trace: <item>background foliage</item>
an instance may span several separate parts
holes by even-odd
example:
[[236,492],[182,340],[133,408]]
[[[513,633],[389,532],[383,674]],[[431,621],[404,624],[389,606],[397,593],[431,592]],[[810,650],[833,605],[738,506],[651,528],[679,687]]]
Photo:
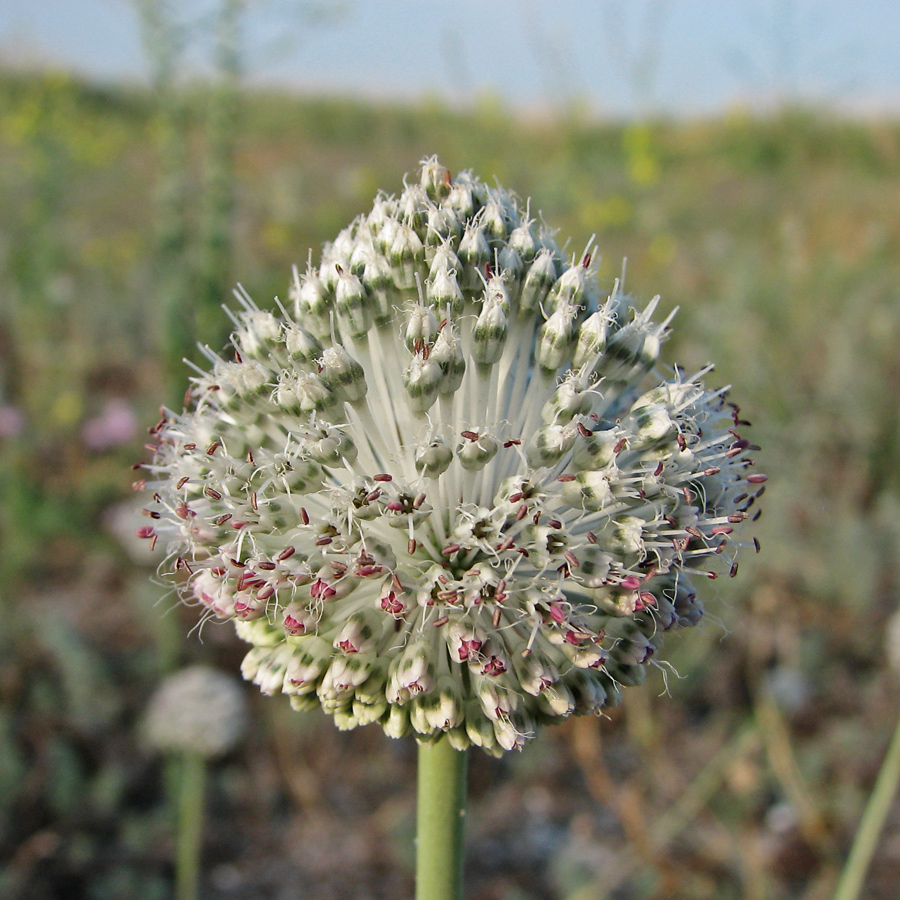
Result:
[[[452,171],[468,167],[519,192],[579,249],[596,232],[607,288],[627,261],[627,288],[643,301],[660,292],[664,309],[681,307],[666,357],[691,369],[714,359],[720,383],[732,383],[770,479],[758,530],[764,553],[745,553],[735,583],[710,583],[718,601],[703,629],[674,639],[677,676],[662,671],[606,720],[569,721],[514,757],[473,759],[467,881],[472,900],[598,900],[602,898],[829,898],[896,720],[899,670],[889,666],[884,633],[899,600],[900,500],[900,124],[838,120],[797,109],[759,120],[736,113],[716,121],[598,124],[573,115],[553,121],[516,119],[490,100],[467,114],[432,105],[391,108],[242,91],[235,85],[167,87],[167,93],[101,88],[47,73],[0,76],[0,713],[0,896],[38,900],[170,897],[172,838],[165,793],[166,767],[140,743],[140,717],[158,680],[183,663],[204,660],[236,673],[242,648],[226,626],[191,633],[197,617],[149,580],[154,566],[128,538],[140,522],[128,477],[161,401],[180,403],[195,340],[224,344],[228,287],[239,280],[262,307],[286,292],[291,269],[370,204],[377,187],[395,192],[420,158],[435,152]],[[248,690],[254,725],[244,745],[211,772],[203,889],[208,898],[399,898],[411,895],[414,748],[371,729],[341,735],[317,715],[301,716]],[[900,876],[900,807],[895,802],[864,895],[893,899]]]

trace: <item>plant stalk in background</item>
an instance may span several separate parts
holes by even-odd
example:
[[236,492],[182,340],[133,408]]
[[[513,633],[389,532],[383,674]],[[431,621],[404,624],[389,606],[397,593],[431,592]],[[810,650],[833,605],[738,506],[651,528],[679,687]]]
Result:
[[183,368],[183,359],[193,353],[196,341],[193,307],[191,300],[191,272],[188,257],[188,227],[186,219],[188,107],[184,88],[178,84],[177,78],[188,36],[186,27],[176,22],[169,5],[151,0],[137,0],[145,49],[150,63],[156,110],[153,124],[154,140],[160,167],[155,199],[155,244],[153,264],[159,303],[164,312],[162,339],[169,382],[175,384]]

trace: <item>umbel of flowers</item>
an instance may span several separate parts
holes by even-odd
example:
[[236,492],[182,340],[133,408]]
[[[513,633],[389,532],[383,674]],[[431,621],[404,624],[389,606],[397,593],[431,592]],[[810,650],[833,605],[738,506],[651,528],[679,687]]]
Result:
[[167,550],[166,571],[208,616],[232,621],[250,647],[242,671],[266,693],[287,693],[298,710],[321,706],[345,730],[376,721],[393,738],[412,733],[425,742],[445,734],[458,750],[474,744],[498,756],[532,738],[540,726],[617,703],[623,686],[640,683],[667,630],[695,625],[704,611],[695,585],[736,570],[734,533],[762,489],[736,408],[693,373],[659,371],[658,358],[669,320],[653,323],[656,299],[641,309],[618,288],[603,297],[597,283],[592,245],[572,257],[511,193],[428,159],[398,197],[383,195],[324,248],[320,264],[294,276],[286,309],[261,310],[243,293],[228,357],[208,352],[212,369],[195,376],[183,413],[164,410],[145,482],[150,522],[141,533]]

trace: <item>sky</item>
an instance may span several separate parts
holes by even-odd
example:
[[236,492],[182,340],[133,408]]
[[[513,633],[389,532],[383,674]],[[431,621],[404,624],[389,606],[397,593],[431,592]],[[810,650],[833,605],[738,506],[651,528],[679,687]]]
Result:
[[[596,114],[621,117],[659,111],[672,116],[705,115],[740,106],[760,110],[777,103],[801,101],[868,115],[900,111],[900,0],[397,0],[248,0],[242,23],[241,53],[246,80],[304,91],[408,101],[429,97],[460,106],[490,95],[522,110],[546,110],[575,104]],[[101,81],[147,80],[150,68],[142,41],[136,0],[0,0],[0,54],[9,64],[62,66]],[[207,71],[211,52],[211,14],[216,0],[167,0],[191,35],[181,66],[187,76]]]

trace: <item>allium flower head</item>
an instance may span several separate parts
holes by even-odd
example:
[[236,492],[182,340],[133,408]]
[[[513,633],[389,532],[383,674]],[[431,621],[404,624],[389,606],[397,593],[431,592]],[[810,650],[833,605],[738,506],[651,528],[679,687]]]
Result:
[[184,597],[220,619],[234,619],[239,635],[252,645],[242,671],[268,693],[287,693],[298,710],[321,706],[343,729],[378,721],[389,735],[433,739],[445,733],[458,749],[475,744],[494,754],[521,746],[542,724],[601,709],[618,701],[621,687],[640,682],[665,630],[696,624],[703,610],[693,584],[736,569],[732,537],[765,477],[754,472],[736,409],[717,391],[677,369],[665,378],[656,368],[668,321],[653,323],[656,300],[640,310],[617,288],[601,296],[591,246],[571,257],[510,193],[465,173],[453,177],[431,158],[397,197],[383,195],[324,248],[320,264],[294,276],[288,309],[261,310],[241,291],[232,358],[209,354],[212,370],[195,378],[185,412],[166,412],[155,430],[159,445],[145,487],[154,497],[144,535],[164,543]]
[[165,752],[191,752],[206,758],[221,756],[231,751],[244,735],[247,721],[246,707],[240,685],[231,677],[204,665],[194,665],[179,671],[168,677],[153,696],[144,723],[144,735],[152,748]]

